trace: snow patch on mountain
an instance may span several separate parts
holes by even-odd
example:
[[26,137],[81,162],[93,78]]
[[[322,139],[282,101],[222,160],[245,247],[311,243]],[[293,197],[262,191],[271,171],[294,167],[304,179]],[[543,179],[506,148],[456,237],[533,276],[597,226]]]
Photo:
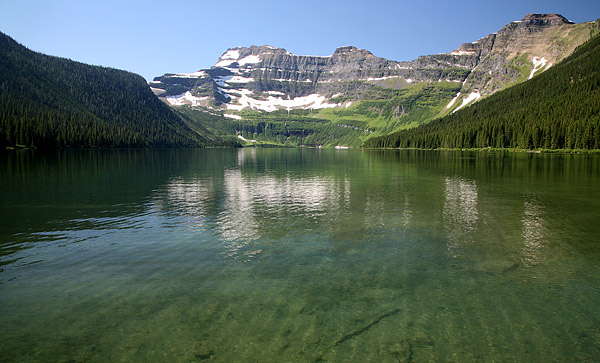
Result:
[[397,78],[401,78],[401,76],[383,76],[385,77],[374,78],[370,78],[372,77],[365,79],[368,81],[375,81],[391,79]]
[[303,80],[285,79],[274,79],[271,81],[283,82],[313,82],[309,79],[305,80],[303,81]]
[[247,139],[242,136],[243,135],[238,135],[237,137],[242,140],[246,142],[256,143],[257,141],[258,140],[251,139]]
[[216,67],[227,67],[234,63],[235,61],[236,60],[232,60],[226,59],[227,60],[222,60],[216,63],[215,66]]
[[[164,77],[175,78],[202,78],[210,76],[205,72],[203,71],[195,71],[197,72],[187,73],[182,73],[168,74]],[[162,83],[159,81],[153,81],[149,83]]]
[[231,99],[231,96],[223,89],[219,87],[217,87],[217,92],[221,93],[224,97]]
[[260,58],[259,55],[249,55],[251,56],[247,56],[237,62],[241,66],[248,64],[255,64],[260,62]]
[[217,67],[225,68],[237,63],[239,67],[244,66],[250,64],[255,64],[260,63],[260,55],[250,55],[240,59],[239,58],[240,55],[238,50],[230,50],[223,55],[215,65]]
[[238,76],[229,75],[227,76],[214,77],[214,81],[217,85],[221,87],[225,87],[230,83],[247,83],[252,82],[255,80],[252,78]]
[[232,49],[234,50],[229,50],[222,55],[221,58],[222,59],[231,59],[238,60],[240,55],[239,50]]
[[532,70],[528,79],[532,79],[535,74],[535,73],[543,68],[547,65],[548,61],[546,58],[542,57],[533,57],[533,61],[532,62],[534,66]]
[[293,108],[315,109],[330,108],[340,106],[337,104],[330,104],[326,102],[326,97],[318,94],[312,94],[307,96],[292,98],[294,99],[284,99],[280,97],[269,96],[266,100],[258,100],[249,96],[253,93],[251,90],[243,89],[238,90],[240,96],[237,100],[237,104],[227,104],[226,106],[228,110],[234,110],[239,111],[245,108],[249,108],[253,110],[261,110],[271,112],[284,108],[289,110]]
[[481,97],[480,91],[476,90],[463,99],[462,104],[457,108],[453,111],[453,113],[457,112],[457,111],[471,103],[480,99]]
[[208,100],[209,96],[203,97],[197,97],[192,95],[190,91],[188,91],[182,94],[174,96],[167,96],[166,99],[169,104],[173,106],[189,105],[194,106],[200,106],[202,101]]
[[447,110],[451,108],[456,102],[460,96],[461,94],[459,91],[456,95],[449,103],[445,108],[445,110]]
[[477,53],[474,51],[465,51],[459,50],[461,51],[454,51],[449,54],[457,56],[468,55],[474,55]]

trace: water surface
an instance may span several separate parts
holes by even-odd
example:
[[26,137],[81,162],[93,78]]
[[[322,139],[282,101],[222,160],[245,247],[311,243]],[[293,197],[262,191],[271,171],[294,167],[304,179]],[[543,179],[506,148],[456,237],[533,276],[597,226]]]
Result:
[[498,153],[276,149],[246,149],[238,150],[167,150],[67,151],[45,154],[24,151],[4,155],[0,167],[0,361],[281,361],[596,361],[600,360],[600,157],[592,155],[545,155]]

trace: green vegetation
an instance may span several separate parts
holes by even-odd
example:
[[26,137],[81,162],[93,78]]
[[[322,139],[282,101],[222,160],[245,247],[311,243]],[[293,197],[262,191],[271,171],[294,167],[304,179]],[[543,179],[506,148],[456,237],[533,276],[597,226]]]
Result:
[[85,147],[186,147],[204,145],[206,140],[190,129],[168,106],[158,100],[149,89],[144,79],[138,75],[124,71],[88,65],[61,58],[43,55],[27,49],[0,32],[0,148],[15,147],[56,148]]
[[206,140],[208,146],[231,147],[240,147],[239,141],[231,132],[227,132],[228,129],[234,130],[228,125],[234,120],[224,118],[222,114],[205,108],[201,109],[192,108],[185,106],[181,106],[172,108],[188,127]]
[[520,83],[528,80],[532,70],[531,66],[531,62],[528,61],[529,56],[526,52],[526,54],[522,54],[515,58],[510,61],[509,67],[510,67],[518,72],[518,77],[516,82]]
[[[211,134],[219,138],[231,138],[236,134],[250,140],[257,140],[256,145],[301,146],[317,146],[332,147],[338,145],[359,146],[370,137],[384,135],[394,131],[416,126],[433,118],[442,111],[449,101],[459,91],[461,84],[456,82],[444,82],[422,83],[411,85],[399,90],[379,87],[363,81],[363,86],[356,88],[358,93],[348,92],[328,101],[332,103],[341,103],[352,102],[348,108],[335,108],[312,110],[308,109],[286,110],[267,112],[244,109],[238,113],[242,120],[213,115],[215,111],[207,109],[184,106],[175,108],[191,128],[210,139]],[[358,98],[364,99],[360,101],[354,101]]]
[[596,37],[584,44],[562,62],[530,80],[500,92],[456,113],[415,128],[368,140],[363,144],[367,147],[381,148],[512,148],[532,150],[537,149],[600,149],[600,37]]

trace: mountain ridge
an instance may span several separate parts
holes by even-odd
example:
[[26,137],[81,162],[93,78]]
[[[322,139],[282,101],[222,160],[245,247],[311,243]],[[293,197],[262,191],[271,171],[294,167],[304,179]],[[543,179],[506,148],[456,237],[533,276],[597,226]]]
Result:
[[[575,24],[559,14],[532,14],[525,15],[523,20],[511,22],[498,31],[471,43],[463,43],[456,51],[423,56],[411,61],[395,61],[375,56],[370,51],[352,46],[339,47],[329,56],[313,56],[295,55],[284,49],[266,45],[229,48],[211,69],[223,68],[222,74],[234,78],[224,81],[230,84],[256,81],[257,71],[251,68],[253,64],[259,64],[263,72],[262,77],[270,80],[309,83],[320,83],[350,80],[375,81],[391,77],[402,78],[409,83],[426,81],[447,80],[459,82],[467,81],[463,91],[479,89],[482,95],[490,94],[517,80],[520,70],[506,71],[506,58],[514,57],[520,52],[513,50],[529,47],[537,40],[535,35],[524,36],[524,33],[540,33],[548,28]],[[209,70],[201,70],[190,74],[166,74],[161,77],[155,77],[151,83],[159,96],[168,97],[182,94],[170,92],[168,78],[193,78],[193,74],[204,75]],[[534,58],[546,59],[546,66],[535,70],[537,72],[550,67],[554,60],[559,60],[570,53],[572,49],[548,51],[538,48],[539,55],[530,55],[523,63],[532,63],[532,70],[535,69]],[[492,72],[506,72],[511,81],[490,82],[477,75],[469,74],[471,79],[467,80],[464,72],[457,72],[456,68]],[[504,57],[501,61],[490,62],[483,59],[491,55]],[[292,97],[306,94],[296,90],[286,95]],[[321,87],[313,87],[312,92],[327,92]],[[216,96],[216,100],[225,103],[221,97]],[[524,39],[516,39],[514,32]],[[289,74],[290,70],[296,71],[296,75]],[[256,90],[263,90],[267,87],[257,87]],[[244,77],[233,77],[244,73]],[[253,72],[253,77],[246,76]],[[265,70],[271,72],[265,75]],[[449,75],[453,77],[443,78]]]
[[[267,125],[282,121],[286,126],[275,130],[280,143],[282,134],[287,145],[334,145],[334,140],[314,137],[317,132],[309,123],[342,127],[350,125],[355,129],[363,129],[363,134],[355,134],[350,143],[356,146],[368,138],[415,126],[454,112],[509,86],[525,81],[543,72],[568,55],[580,44],[591,37],[594,30],[591,22],[575,24],[559,14],[537,14],[531,13],[520,20],[509,23],[496,32],[470,43],[464,43],[452,52],[421,56],[412,61],[394,61],[379,57],[366,50],[350,46],[338,47],[330,56],[309,56],[295,55],[284,49],[266,45],[230,48],[222,54],[213,67],[192,73],[168,74],[154,78],[150,85],[155,94],[164,102],[176,108],[188,107],[187,114],[202,112],[218,113],[239,123],[237,128],[230,124],[223,127],[231,134],[251,132],[246,139],[270,139],[254,126],[244,132],[245,123],[259,124],[261,119],[268,119]],[[302,137],[292,140],[294,132],[287,131],[289,123],[286,117],[297,114]]]

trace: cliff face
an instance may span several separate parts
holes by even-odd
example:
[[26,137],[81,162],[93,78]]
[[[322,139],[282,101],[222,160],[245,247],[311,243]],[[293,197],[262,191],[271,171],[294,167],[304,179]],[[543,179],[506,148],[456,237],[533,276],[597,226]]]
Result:
[[[170,103],[216,105],[222,103],[233,106],[240,92],[247,93],[251,90],[256,96],[279,95],[293,99],[315,94],[330,98],[339,93],[353,90],[355,99],[361,99],[366,91],[377,87],[401,89],[413,83],[446,81],[455,82],[463,82],[477,62],[477,56],[443,54],[420,57],[414,61],[404,62],[393,61],[374,56],[371,52],[351,46],[340,47],[330,56],[300,56],[289,53],[284,49],[267,46],[253,46],[229,49],[220,57],[218,62],[210,69],[188,74],[168,74],[155,78],[151,85],[156,94]],[[188,97],[188,101],[182,100],[187,92],[191,93]],[[181,96],[182,102],[175,96]]]
[[[329,56],[300,56],[289,53],[284,49],[267,46],[253,46],[228,49],[212,68],[189,74],[167,74],[156,78],[150,84],[155,94],[171,105],[201,106],[236,111],[247,109],[270,111],[279,109],[348,107],[351,102],[381,98],[385,89],[404,89],[425,83],[456,84],[459,92],[455,99],[448,99],[447,112],[515,83],[526,80],[547,69],[573,51],[575,47],[590,38],[589,24],[574,24],[559,14],[529,14],[521,20],[510,23],[497,32],[472,43],[465,43],[451,53],[422,56],[415,60],[400,62],[377,57],[368,51],[351,46],[340,47]],[[344,95],[344,102],[340,102],[340,95]]]
[[473,43],[464,43],[454,53],[470,53],[476,55],[478,59],[469,76],[462,92],[472,92],[477,90],[483,95],[488,95],[517,82],[529,79],[537,73],[549,68],[568,55],[579,45],[589,38],[582,31],[585,26],[579,26],[557,14],[529,14],[521,20],[512,22],[496,33],[487,36]]

